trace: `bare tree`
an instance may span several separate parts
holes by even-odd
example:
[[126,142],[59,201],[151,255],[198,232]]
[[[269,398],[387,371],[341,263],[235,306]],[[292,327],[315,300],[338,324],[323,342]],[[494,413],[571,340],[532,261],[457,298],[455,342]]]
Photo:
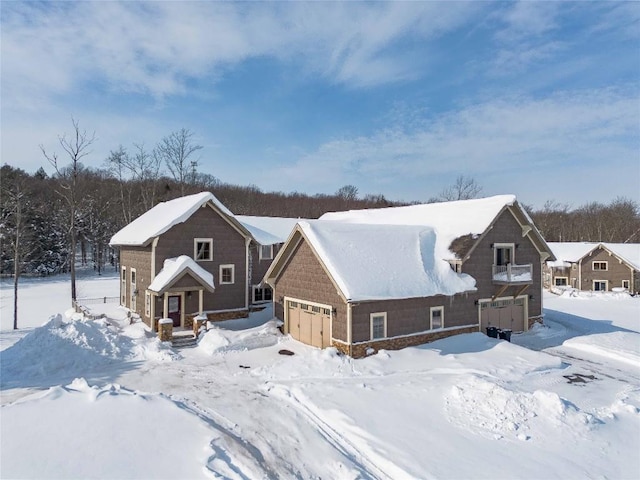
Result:
[[[9,171],[3,167],[3,178],[1,191],[2,217],[0,221],[0,237],[3,243],[10,248],[13,259],[14,292],[13,329],[18,329],[18,291],[19,281],[23,268],[24,259],[30,256],[33,250],[32,233],[28,226],[27,214],[31,196],[27,184],[28,176],[22,170]],[[6,173],[10,174],[8,179]]]
[[129,165],[131,161],[125,148],[121,144],[116,151],[111,151],[106,161],[107,167],[111,175],[117,178],[119,186],[120,201],[124,224],[130,223],[132,219],[131,204],[131,185],[127,180],[126,172],[130,170]]
[[440,202],[447,201],[466,200],[476,198],[482,192],[482,188],[473,177],[467,177],[463,175],[459,175],[456,179],[455,183],[441,191],[438,195],[430,200],[430,202]]
[[155,157],[165,163],[175,181],[180,185],[181,195],[185,195],[185,187],[188,181],[194,178],[198,164],[198,160],[193,158],[194,153],[203,148],[201,145],[193,144],[192,138],[194,134],[188,130],[183,128],[174,132],[163,138],[154,150]]
[[83,168],[81,160],[90,153],[89,147],[95,142],[95,133],[88,135],[86,131],[80,129],[79,122],[72,118],[73,132],[69,138],[66,134],[58,137],[59,144],[71,162],[65,169],[61,164],[56,152],[49,155],[41,144],[40,149],[45,157],[54,168],[57,174],[59,188],[57,192],[65,201],[68,219],[68,234],[70,245],[70,257],[71,291],[72,303],[76,302],[76,280],[75,261],[76,245],[78,234],[77,215],[81,199],[79,195],[80,181],[80,174]]
[[358,189],[356,186],[348,184],[350,185],[345,185],[338,189],[336,193],[336,196],[341,198],[345,200],[356,200],[358,196]]

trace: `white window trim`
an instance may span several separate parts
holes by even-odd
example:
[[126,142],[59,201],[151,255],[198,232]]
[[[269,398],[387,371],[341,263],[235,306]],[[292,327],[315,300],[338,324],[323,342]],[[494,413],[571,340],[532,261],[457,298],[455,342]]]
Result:
[[[608,271],[608,261],[605,261],[600,260],[596,261],[592,261],[592,271]],[[604,269],[595,269],[595,265],[596,263],[600,264],[603,263],[605,267]]]
[[127,302],[127,270],[125,266],[121,267],[121,304],[122,306],[126,306]]
[[[137,301],[136,297],[137,293],[137,270],[134,268],[130,268],[130,273],[129,278],[130,282],[130,309],[137,312]],[[135,278],[135,283],[134,280],[134,276]]]
[[[437,306],[435,307],[430,307],[430,330],[440,330],[445,328],[444,313],[444,306]],[[433,315],[434,311],[440,311],[441,313],[441,326],[437,328],[433,328]]]
[[626,289],[630,289],[630,280],[622,280],[621,283],[621,287]]
[[592,291],[596,291],[595,288],[595,283],[604,283],[605,285],[605,289],[603,290],[597,290],[600,291],[609,291],[608,280],[600,279],[594,279],[592,282]]
[[[235,282],[235,265],[233,264],[222,264],[219,268],[219,283],[222,285],[227,285],[234,284]],[[229,282],[224,282],[223,279],[223,269],[231,269],[231,281]]]
[[554,278],[554,286],[564,286],[562,285],[558,285],[557,282],[558,279],[565,279],[566,281],[564,285],[565,286],[569,286],[569,278],[565,276],[557,276],[555,277]]
[[515,264],[515,244],[513,243],[494,243],[493,246],[494,257],[493,261],[493,265],[497,265],[497,250],[500,248],[510,248],[512,252],[511,259],[511,264]]
[[[388,334],[387,333],[387,312],[376,312],[370,314],[370,339],[371,341],[380,340],[386,338],[387,338]],[[378,317],[381,316],[384,318],[384,328],[383,337],[375,338],[374,339],[373,330],[373,321],[374,317]]]
[[[211,261],[213,260],[213,238],[194,238],[194,248],[193,259],[198,262]],[[209,254],[210,252],[209,258],[203,259],[198,259],[198,243],[209,243]]]
[[[273,258],[273,245],[259,245],[259,259],[262,260],[272,260]],[[269,247],[269,252],[270,250],[269,256],[263,256],[263,247]]]
[[[256,303],[256,299],[255,295],[257,289],[262,290],[264,291],[271,288],[263,286],[257,285],[253,285],[252,288],[252,303]],[[263,295],[263,299],[258,302],[269,302],[273,301],[273,290],[272,292],[272,299],[270,300],[265,300],[264,297],[264,293]]]

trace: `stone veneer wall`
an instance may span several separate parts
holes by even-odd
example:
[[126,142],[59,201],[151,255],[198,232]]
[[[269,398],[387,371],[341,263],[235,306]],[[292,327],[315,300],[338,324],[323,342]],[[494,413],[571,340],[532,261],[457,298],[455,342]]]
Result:
[[362,358],[367,356],[367,350],[371,348],[375,353],[382,349],[391,350],[398,350],[407,347],[420,345],[451,336],[461,334],[478,332],[479,326],[471,326],[469,327],[451,330],[446,330],[393,338],[367,342],[363,342],[350,345],[334,340],[332,346],[338,349],[341,353],[352,356],[354,358]]

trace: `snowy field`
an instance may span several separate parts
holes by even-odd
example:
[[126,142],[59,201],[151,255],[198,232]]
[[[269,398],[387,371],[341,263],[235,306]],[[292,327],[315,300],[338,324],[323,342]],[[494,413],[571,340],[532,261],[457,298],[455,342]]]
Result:
[[[11,332],[12,284],[1,284],[0,383],[0,478],[207,478],[446,479],[479,478],[640,479],[640,299],[622,295],[545,295],[546,325],[512,338],[512,344],[476,332],[397,352],[387,351],[359,361],[346,358],[329,349],[321,351],[280,336],[268,310],[248,320],[224,322],[201,336],[198,347],[176,350],[157,341],[140,323],[130,325],[123,309],[107,304],[108,320],[87,321],[67,314],[69,289],[65,278],[23,282],[19,303],[21,331]],[[101,278],[83,277],[79,284],[79,297],[118,296],[118,274],[109,274]],[[279,355],[281,348],[294,352],[293,356]]]

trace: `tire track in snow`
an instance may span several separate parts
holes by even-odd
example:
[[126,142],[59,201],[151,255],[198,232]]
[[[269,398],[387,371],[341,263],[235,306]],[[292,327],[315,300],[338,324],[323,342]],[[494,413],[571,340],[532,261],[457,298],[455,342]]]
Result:
[[267,394],[288,402],[326,439],[329,444],[345,457],[349,459],[365,478],[380,480],[393,480],[403,478],[414,478],[410,474],[400,468],[389,460],[385,459],[385,467],[381,466],[379,461],[374,458],[378,456],[374,451],[365,452],[346,436],[341,434],[303,401],[288,387],[269,383],[266,387]]

